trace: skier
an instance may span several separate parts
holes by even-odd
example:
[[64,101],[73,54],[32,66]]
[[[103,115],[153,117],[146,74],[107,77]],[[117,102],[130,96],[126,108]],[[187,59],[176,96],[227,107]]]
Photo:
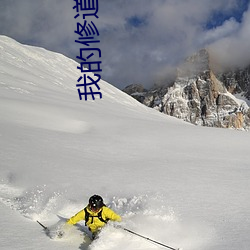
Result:
[[92,238],[94,239],[97,235],[102,227],[104,227],[106,223],[110,220],[119,222],[121,221],[121,217],[112,210],[110,208],[106,207],[101,196],[97,195],[94,195],[89,198],[89,203],[86,207],[70,218],[67,222],[67,224],[71,225],[75,224],[81,220],[85,220],[85,224],[89,229],[92,233]]

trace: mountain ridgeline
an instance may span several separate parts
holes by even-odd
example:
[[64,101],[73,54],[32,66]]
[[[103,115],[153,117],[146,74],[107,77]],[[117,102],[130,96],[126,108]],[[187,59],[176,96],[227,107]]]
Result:
[[144,89],[142,85],[133,84],[126,87],[123,91],[132,96],[139,101],[147,106],[158,110],[164,113],[181,119],[196,125],[215,127],[227,128],[244,129],[248,130],[250,127],[250,109],[248,105],[250,98],[250,67],[221,71],[214,69],[210,59],[209,51],[203,49],[185,60],[185,61],[177,70],[176,78],[170,86],[168,85],[155,86],[149,90]]

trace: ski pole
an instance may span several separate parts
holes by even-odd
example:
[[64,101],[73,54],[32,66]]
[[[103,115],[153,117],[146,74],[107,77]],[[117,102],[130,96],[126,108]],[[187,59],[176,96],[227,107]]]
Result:
[[37,220],[37,223],[43,227],[45,231],[49,229],[48,228],[42,224],[42,223]]
[[130,230],[125,228],[121,228],[124,230],[130,233],[145,239],[152,242],[167,248],[173,250],[181,250],[178,248],[174,248],[166,245],[157,241],[156,241],[144,236]]

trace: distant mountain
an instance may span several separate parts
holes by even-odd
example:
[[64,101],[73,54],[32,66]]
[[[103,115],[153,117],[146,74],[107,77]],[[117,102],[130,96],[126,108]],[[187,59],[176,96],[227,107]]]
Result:
[[229,70],[225,71],[227,72],[219,73],[217,75],[218,79],[224,83],[228,91],[233,94],[240,94],[244,97],[249,101],[250,99],[250,65],[245,68],[241,68]]
[[211,62],[209,53],[205,48],[195,54],[187,58],[183,64],[178,68],[175,81],[169,86],[156,86],[149,90],[145,90],[141,85],[130,85],[123,90],[139,101],[147,106],[154,108],[164,113],[181,119],[194,124],[199,125],[214,127],[246,129],[250,128],[250,110],[247,103],[250,103],[250,66],[243,69],[228,70],[223,72],[216,72]]

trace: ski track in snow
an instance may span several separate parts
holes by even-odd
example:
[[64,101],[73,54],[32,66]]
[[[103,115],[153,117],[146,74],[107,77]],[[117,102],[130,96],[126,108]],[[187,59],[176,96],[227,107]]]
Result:
[[[90,239],[87,235],[87,230],[82,221],[75,226],[67,229],[63,238],[59,240],[56,236],[58,231],[65,225],[65,221],[58,218],[57,214],[62,214],[67,218],[74,214],[78,210],[83,208],[81,204],[74,202],[65,199],[63,193],[51,193],[46,185],[28,190],[22,190],[13,186],[9,183],[0,183],[0,201],[9,208],[16,211],[26,218],[35,222],[38,220],[45,223],[50,230],[51,235],[49,235],[53,240],[65,242],[65,244],[74,245],[79,244],[79,249],[85,250],[112,249],[118,249],[123,246],[120,240],[128,242],[126,249],[142,249],[146,250],[155,249],[162,249],[162,247],[156,244],[122,230],[114,227],[112,222],[104,228],[101,232],[98,239],[91,243]],[[174,213],[173,209],[164,205],[164,198],[160,195],[143,195],[127,198],[106,197],[108,201],[107,205],[119,213],[123,218],[122,226],[138,233],[146,237],[148,237],[167,245],[173,246],[177,248],[181,245],[186,245],[185,249],[189,249],[200,244],[204,244],[204,239],[199,241],[199,226],[197,225],[197,229],[192,228],[179,220],[179,216]],[[166,242],[161,241],[165,238]]]

